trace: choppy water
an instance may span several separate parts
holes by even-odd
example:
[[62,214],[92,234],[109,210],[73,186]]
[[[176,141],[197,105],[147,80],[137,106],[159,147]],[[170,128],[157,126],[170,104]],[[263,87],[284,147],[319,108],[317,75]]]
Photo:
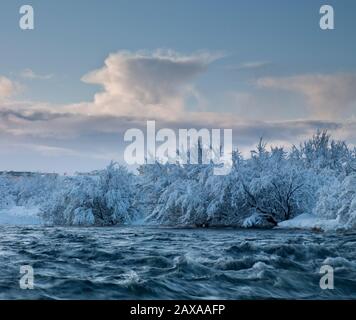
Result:
[[[254,299],[277,298],[320,299],[356,299],[356,234],[323,234],[295,231],[271,230],[267,231],[241,230],[194,230],[158,229],[138,227],[100,228],[66,228],[20,227],[0,226],[0,299],[7,299],[143,299]],[[321,290],[319,285],[321,265],[327,263],[335,268],[335,290]],[[35,281],[33,290],[19,289],[20,265],[33,265]]]

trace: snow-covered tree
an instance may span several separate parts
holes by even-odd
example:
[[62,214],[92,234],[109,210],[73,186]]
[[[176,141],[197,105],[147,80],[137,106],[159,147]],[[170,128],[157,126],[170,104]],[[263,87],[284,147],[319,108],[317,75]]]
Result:
[[15,205],[16,201],[16,196],[14,188],[14,183],[8,178],[6,174],[1,174],[0,177],[0,209],[7,208]]
[[124,167],[118,166],[112,162],[106,169],[100,172],[98,176],[79,176],[68,178],[63,181],[61,186],[46,203],[42,207],[42,216],[47,223],[58,225],[112,225],[130,222],[134,217],[136,212],[132,204],[134,197],[134,188],[133,175],[128,172]]
[[326,169],[325,168],[341,172],[352,163],[355,158],[354,152],[348,147],[345,141],[337,141],[333,140],[326,130],[321,131],[319,129],[316,134],[310,139],[300,144],[299,149],[295,146],[293,147],[290,158],[302,163],[307,167],[316,170]]
[[340,225],[346,228],[356,228],[356,173],[350,174],[352,175],[347,176],[341,181],[334,179],[333,183],[325,185],[321,190],[318,203],[315,209],[315,213],[323,218],[332,219],[337,219]]
[[313,175],[311,171],[296,164],[287,157],[287,153],[281,148],[271,148],[271,151],[267,151],[266,146],[261,140],[256,149],[252,153],[251,159],[245,162],[243,166],[240,170],[240,185],[238,192],[245,202],[245,206],[251,214],[254,220],[248,219],[244,225],[253,226],[253,220],[261,224],[264,220],[267,224],[274,225],[280,221],[287,220],[297,215],[308,211],[313,205],[315,189],[311,183]]
[[56,189],[59,182],[59,177],[54,174],[45,174],[35,173],[32,175],[27,177],[25,176],[18,179],[15,184],[14,187],[17,199],[16,204],[22,206],[27,206],[31,207],[39,205],[44,202],[51,193]]

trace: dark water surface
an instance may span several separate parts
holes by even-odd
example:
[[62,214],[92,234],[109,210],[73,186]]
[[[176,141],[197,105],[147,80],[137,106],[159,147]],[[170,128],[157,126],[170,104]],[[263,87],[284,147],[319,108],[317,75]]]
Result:
[[[269,230],[216,230],[212,229],[192,230],[134,227],[100,228],[60,228],[0,226],[0,299],[188,299],[254,299],[277,298],[322,299],[356,299],[356,233],[340,234],[326,234],[301,231]],[[334,290],[321,290],[319,284],[320,276],[319,271],[322,264],[330,264],[334,269]],[[34,270],[34,290],[24,290],[19,287],[20,265],[31,265]]]

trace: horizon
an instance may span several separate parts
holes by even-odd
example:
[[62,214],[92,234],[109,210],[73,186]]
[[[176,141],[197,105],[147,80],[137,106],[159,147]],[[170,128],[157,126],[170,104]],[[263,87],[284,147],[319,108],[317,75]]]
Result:
[[[124,163],[120,163],[111,158],[104,166],[99,168],[99,167],[89,171],[72,171],[68,170],[64,171],[45,171],[37,170],[33,171],[23,170],[0,170],[0,175],[14,172],[15,173],[25,173],[48,174],[54,174],[62,176],[75,176],[80,175],[91,174],[95,172],[99,172],[104,170],[108,167],[110,163],[115,163],[119,165],[123,166],[130,172],[136,175],[138,174],[137,170],[141,165],[137,164],[135,165],[131,165]],[[243,160],[248,160],[252,158],[252,153],[256,151],[258,146],[259,142],[263,142],[266,146],[267,152],[271,152],[274,147],[281,148],[286,152],[287,159],[293,147],[301,148],[302,144],[312,139],[316,135],[323,132],[317,130],[314,134],[305,140],[301,141],[298,144],[294,144],[289,146],[283,146],[271,145],[260,136],[260,140],[255,143],[250,151],[246,153],[241,153],[238,146],[233,146],[233,152],[238,151]],[[329,135],[327,130],[323,131],[327,134],[330,139],[329,142],[329,146],[332,141],[345,143],[349,149],[354,149],[354,152],[356,152],[356,146],[349,144],[344,140],[334,140],[332,136],[333,135]],[[160,163],[165,163],[159,160],[155,159]],[[146,159],[145,165],[148,164]]]

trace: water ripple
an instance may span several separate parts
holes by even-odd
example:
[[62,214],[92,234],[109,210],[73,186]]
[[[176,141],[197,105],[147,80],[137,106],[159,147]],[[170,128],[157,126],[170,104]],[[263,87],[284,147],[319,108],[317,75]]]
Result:
[[[137,227],[97,228],[66,228],[22,227],[0,226],[0,299],[258,299],[281,298],[316,299],[356,299],[356,234],[323,234],[299,231],[269,230],[204,230],[160,229]],[[322,264],[332,265],[335,273],[335,290],[321,290],[319,286],[320,275],[319,270]],[[31,290],[20,290],[19,285],[20,274],[19,270],[21,265],[32,265],[35,273],[35,288]]]

